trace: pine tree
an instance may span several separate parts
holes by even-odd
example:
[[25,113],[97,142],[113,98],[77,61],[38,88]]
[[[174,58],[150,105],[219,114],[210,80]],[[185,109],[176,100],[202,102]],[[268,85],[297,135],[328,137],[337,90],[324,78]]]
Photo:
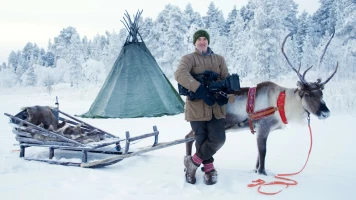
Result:
[[177,65],[178,65],[179,60],[185,51],[184,37],[187,32],[187,22],[182,12],[179,7],[168,4],[165,8],[159,15],[154,26],[156,27],[151,30],[152,35],[158,43],[153,46],[159,45],[155,49],[149,46],[150,51],[151,51],[162,70],[168,78],[172,77]]
[[[336,31],[338,32],[337,36],[339,36],[341,40],[346,53],[344,53],[345,58],[345,62],[350,63],[346,66],[355,66],[356,64],[356,47],[355,49],[356,43],[356,1],[354,0],[341,0],[337,2],[338,24]],[[355,67],[353,67],[352,71],[356,71]]]
[[230,27],[230,31],[228,37],[230,41],[227,45],[227,50],[226,59],[227,65],[229,68],[230,73],[238,73],[240,78],[247,77],[252,61],[250,54],[250,52],[255,52],[255,50],[250,49],[255,47],[248,38],[249,38],[250,31],[244,31],[245,25],[242,17],[239,12]]
[[250,23],[254,18],[255,6],[252,0],[250,0],[247,5],[242,7],[240,12],[244,22],[245,26],[244,30],[245,29],[249,27]]
[[8,58],[8,62],[9,68],[12,68],[15,72],[18,66],[19,60],[19,54],[15,53],[17,52],[12,51],[11,52]]
[[308,24],[307,20],[309,16],[307,12],[305,11],[299,16],[298,21],[298,25],[297,32],[295,36],[296,40],[297,51],[298,55],[298,62],[301,62],[303,55],[303,48],[306,41],[306,39],[308,32]]
[[254,18],[253,36],[253,40],[257,48],[256,57],[256,65],[254,68],[254,74],[260,77],[265,80],[269,80],[278,76],[280,71],[286,70],[280,66],[282,66],[280,58],[280,50],[279,45],[283,39],[284,35],[286,35],[286,29],[283,25],[283,18],[280,17],[282,12],[281,10],[287,9],[289,8],[281,7],[280,6],[279,0],[273,0],[261,1],[257,0],[255,4],[256,8]]
[[21,77],[22,81],[22,85],[27,86],[32,86],[36,85],[36,76],[34,71],[34,67],[32,66],[31,65]]
[[214,1],[213,3],[212,1],[209,5],[207,13],[207,16],[204,16],[203,19],[205,25],[205,29],[209,30],[211,32],[216,32],[220,34],[218,35],[223,35],[224,33],[225,20],[223,15],[222,11],[215,7]]
[[[150,32],[154,25],[152,18],[149,17],[144,19],[141,23],[139,22],[141,25],[139,31],[139,32],[141,36],[145,43],[146,42],[148,41],[146,40],[150,33]],[[127,33],[127,31],[124,32]]]
[[238,9],[237,11],[235,4],[232,10],[228,15],[228,17],[225,24],[225,28],[224,32],[228,35],[230,33],[231,29],[231,27],[236,19],[236,18],[238,14]]
[[187,29],[190,29],[192,25],[193,26],[200,28],[204,28],[204,23],[201,17],[200,13],[194,11],[190,3],[189,2],[186,6],[185,11],[184,9],[184,14],[187,21]]
[[188,29],[184,37],[184,44],[186,47],[186,48],[183,54],[185,54],[194,51],[195,48],[193,44],[192,43],[193,38],[192,38],[194,33],[199,29],[204,29],[204,23],[200,14],[200,13],[194,11],[190,3],[188,3],[184,11],[185,19],[186,17],[188,27],[186,28]]
[[317,44],[318,46],[322,37],[325,36],[326,32],[331,33],[335,27],[336,23],[336,17],[335,8],[336,10],[335,1],[333,0],[320,0],[320,5],[319,9],[315,12],[309,25],[310,29],[309,33],[311,38],[312,43],[316,48]]

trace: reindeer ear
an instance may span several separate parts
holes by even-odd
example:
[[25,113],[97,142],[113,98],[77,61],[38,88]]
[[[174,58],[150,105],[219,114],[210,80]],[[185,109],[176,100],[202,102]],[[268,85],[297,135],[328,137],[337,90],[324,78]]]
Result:
[[324,84],[320,85],[320,90],[323,90],[324,88]]
[[298,81],[297,82],[297,86],[299,90],[302,90],[304,88],[304,84],[302,82]]

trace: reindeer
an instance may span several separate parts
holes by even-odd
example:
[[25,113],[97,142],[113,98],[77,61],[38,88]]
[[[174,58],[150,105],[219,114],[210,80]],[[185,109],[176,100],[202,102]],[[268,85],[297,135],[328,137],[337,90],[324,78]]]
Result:
[[[255,92],[255,99],[254,110],[261,110],[265,112],[269,112],[268,116],[257,117],[252,113],[246,113],[246,101],[247,103],[250,88],[241,88],[241,90],[233,95],[235,101],[226,105],[226,129],[237,127],[250,127],[252,133],[256,132],[258,152],[257,160],[254,171],[259,174],[267,175],[265,169],[266,145],[268,136],[271,131],[282,128],[288,122],[296,122],[306,118],[310,113],[316,116],[320,119],[325,119],[330,116],[330,112],[323,100],[323,90],[326,83],[330,81],[337,71],[338,67],[338,63],[330,77],[323,82],[319,79],[315,82],[308,82],[305,78],[306,73],[313,67],[311,65],[303,74],[299,73],[300,68],[297,70],[293,67],[284,51],[284,45],[287,39],[291,34],[290,32],[284,39],[281,48],[282,53],[287,61],[288,64],[297,75],[300,81],[297,81],[297,88],[286,88],[278,85],[272,82],[264,82],[257,84]],[[186,143],[186,155],[188,156],[192,154],[192,146],[194,141]],[[325,47],[319,62],[320,65],[326,50],[334,35],[334,32]],[[277,105],[280,94],[284,94],[284,106]],[[194,137],[194,131],[192,130],[187,134],[185,138]],[[278,110],[280,112],[273,112]],[[247,126],[247,121],[249,122]]]

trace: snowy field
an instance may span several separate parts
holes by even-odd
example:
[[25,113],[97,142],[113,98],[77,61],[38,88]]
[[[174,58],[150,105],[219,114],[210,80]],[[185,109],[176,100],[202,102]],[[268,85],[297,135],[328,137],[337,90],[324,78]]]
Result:
[[[281,199],[285,200],[318,199],[328,200],[339,199],[356,199],[354,191],[356,178],[356,150],[353,146],[356,142],[355,130],[351,127],[356,121],[355,114],[341,114],[331,108],[331,116],[327,119],[322,121],[313,116],[311,118],[311,125],[313,132],[313,147],[309,162],[301,174],[291,177],[300,183],[296,186],[291,186],[275,196],[268,196],[257,193],[257,188],[248,188],[247,184],[254,180],[261,178],[267,181],[275,180],[273,176],[279,173],[291,173],[299,171],[303,166],[307,157],[310,143],[308,128],[306,124],[289,124],[285,129],[272,132],[268,140],[268,148],[266,162],[267,176],[257,175],[253,171],[257,154],[257,149],[254,136],[248,131],[227,131],[227,141],[220,151],[215,155],[215,165],[219,175],[217,185],[208,186],[203,183],[203,173],[199,170],[197,174],[197,184],[193,185],[185,183],[183,159],[186,147],[182,144],[151,152],[124,160],[116,164],[101,169],[90,169],[52,165],[45,163],[24,160],[19,157],[19,147],[8,123],[9,118],[3,115],[0,120],[0,200],[32,200],[49,199],[53,200],[76,199],[98,199],[102,200],[123,199],[144,199],[148,200],[173,199],[213,200],[222,199]],[[0,112],[14,115],[19,112],[21,107],[37,105],[47,105],[54,106],[55,96],[59,96],[60,110],[72,115],[81,114],[87,111],[94,99],[99,88],[80,90],[69,89],[63,86],[56,86],[51,95],[47,94],[44,88],[0,89]],[[185,122],[184,115],[150,118],[124,119],[81,119],[87,122],[120,137],[124,137],[127,130],[133,136],[153,131],[151,126],[156,125],[160,132],[159,141],[164,142],[183,138],[190,130],[189,123]],[[55,160],[80,162],[81,154],[63,151],[55,151]],[[47,159],[48,155],[48,148],[26,148],[26,157]],[[153,142],[153,138],[148,138],[134,145],[135,149]],[[273,186],[264,188],[264,191],[277,191],[284,187]],[[102,155],[89,154],[89,161],[103,158]]]

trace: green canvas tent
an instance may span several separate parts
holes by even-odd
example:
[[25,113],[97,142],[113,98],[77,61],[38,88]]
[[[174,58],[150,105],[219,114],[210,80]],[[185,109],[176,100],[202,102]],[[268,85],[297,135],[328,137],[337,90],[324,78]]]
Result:
[[[184,103],[180,96],[163,73],[156,61],[146,46],[138,32],[137,21],[142,11],[137,13],[133,23],[126,12],[127,21],[124,23],[129,33],[125,43],[105,82],[88,112],[82,115],[82,117],[97,118],[124,118],[147,117],[153,117],[167,115],[174,115],[184,112]],[[138,36],[140,36],[140,42]]]

